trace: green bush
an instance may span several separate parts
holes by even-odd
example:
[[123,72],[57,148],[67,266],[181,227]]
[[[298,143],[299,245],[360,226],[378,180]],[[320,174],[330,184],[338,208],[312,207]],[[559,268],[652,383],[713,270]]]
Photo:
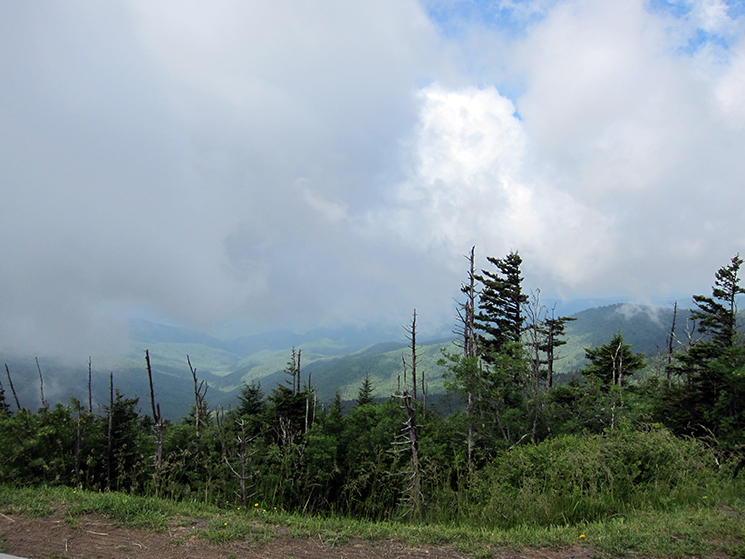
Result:
[[724,483],[724,476],[720,474],[714,453],[697,440],[677,438],[665,429],[653,429],[642,431],[620,428],[601,435],[567,435],[545,441],[537,446],[520,446],[496,456],[493,462],[478,473],[470,490],[469,509],[459,511],[466,518],[483,524],[510,527],[523,523],[549,526],[595,521],[633,509],[660,509],[698,502],[704,489]]

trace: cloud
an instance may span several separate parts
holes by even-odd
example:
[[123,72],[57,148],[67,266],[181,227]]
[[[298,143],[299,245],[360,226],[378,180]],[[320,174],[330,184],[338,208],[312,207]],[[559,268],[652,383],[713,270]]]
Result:
[[463,255],[475,244],[479,254],[499,256],[514,248],[524,256],[527,285],[561,297],[623,296],[638,299],[708,291],[714,271],[744,246],[741,176],[745,176],[745,50],[742,16],[721,1],[555,0],[444,3],[389,0],[374,3],[318,2],[123,1],[103,4],[16,3],[0,7],[0,236],[0,346],[83,355],[121,339],[121,316],[144,313],[201,326],[235,317],[261,328],[350,321],[406,323],[414,306],[425,324],[452,320],[452,297],[464,275]]
[[[646,2],[577,2],[500,4],[500,9],[512,10],[512,21],[522,21],[524,33],[513,33],[504,55],[505,83],[520,84],[521,94],[507,100],[495,86],[430,86],[420,91],[420,120],[411,144],[409,177],[399,185],[393,222],[403,240],[423,250],[439,246],[453,252],[465,252],[471,243],[478,245],[482,254],[499,256],[514,248],[522,252],[529,278],[546,293],[596,296],[621,295],[646,302],[701,289],[710,282],[714,271],[743,246],[741,189],[743,137],[740,118],[743,80],[741,22],[731,19],[721,2],[692,3],[685,18],[649,10]],[[726,50],[698,36],[701,29],[729,37]],[[694,37],[699,43],[695,50],[684,49]]]
[[[369,289],[353,286],[366,267],[354,261],[379,248],[356,246],[351,218],[379,198],[374,180],[396,169],[395,143],[415,119],[414,83],[432,67],[432,44],[437,40],[425,15],[414,1],[381,2],[366,6],[342,2],[281,4],[274,2],[129,2],[98,4],[3,6],[0,102],[0,159],[3,169],[0,265],[0,335],[4,345],[25,351],[85,353],[122,338],[117,315],[145,311],[200,326],[232,316],[246,316],[258,327],[354,315],[354,301]],[[334,308],[335,301],[346,301],[348,309]],[[366,255],[380,265],[379,255]]]

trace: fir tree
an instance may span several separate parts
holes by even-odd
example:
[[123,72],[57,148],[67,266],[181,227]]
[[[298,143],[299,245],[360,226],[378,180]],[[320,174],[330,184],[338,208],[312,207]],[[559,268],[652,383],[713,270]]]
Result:
[[584,376],[600,379],[606,387],[615,385],[621,387],[625,381],[635,372],[645,367],[643,354],[633,354],[630,345],[625,344],[620,330],[609,342],[593,349],[585,349],[585,357],[591,362],[581,371]]
[[476,329],[483,333],[478,336],[482,357],[488,362],[493,362],[497,354],[510,342],[520,342],[523,325],[522,307],[528,300],[527,295],[523,293],[521,285],[524,278],[520,275],[520,267],[522,260],[518,253],[513,251],[502,259],[488,257],[488,261],[496,267],[497,271],[482,270],[483,275],[475,275],[476,279],[483,285],[479,301],[479,312],[475,315]]
[[356,401],[357,406],[362,406],[373,402],[373,396],[372,396],[374,388],[371,381],[368,373],[366,373],[362,383],[358,391],[358,395]]

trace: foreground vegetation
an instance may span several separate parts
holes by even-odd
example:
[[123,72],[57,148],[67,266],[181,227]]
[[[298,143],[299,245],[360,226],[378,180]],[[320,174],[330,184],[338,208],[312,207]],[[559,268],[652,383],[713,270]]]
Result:
[[293,350],[286,371],[288,380],[265,396],[259,384],[244,385],[235,408],[211,410],[190,359],[194,388],[193,413],[179,422],[164,421],[155,400],[148,352],[145,357],[151,381],[150,414],[143,415],[137,398],[127,398],[111,385],[109,405],[99,414],[76,399],[67,406],[47,407],[41,385],[42,408],[35,413],[19,407],[13,413],[0,385],[0,477],[6,506],[45,511],[44,504],[23,505],[23,487],[43,487],[51,506],[64,506],[69,515],[95,510],[157,529],[173,514],[213,515],[208,538],[271,537],[270,525],[290,522],[297,534],[320,534],[343,541],[351,531],[385,537],[392,533],[413,541],[456,544],[472,550],[506,541],[521,545],[566,545],[581,542],[612,554],[632,549],[655,554],[694,554],[716,552],[742,556],[745,488],[745,347],[737,328],[736,296],[745,292],[739,285],[739,255],[717,273],[712,297],[695,296],[690,339],[675,346],[673,323],[664,373],[637,379],[645,359],[629,349],[620,331],[606,344],[585,350],[589,364],[567,384],[554,386],[553,366],[568,317],[557,317],[521,291],[520,257],[514,252],[504,259],[490,259],[497,269],[476,275],[472,264],[460,311],[461,353],[443,353],[448,389],[461,406],[449,415],[427,407],[427,386],[417,362],[416,313],[408,330],[411,344],[396,393],[384,402],[374,402],[369,377],[361,384],[355,405],[345,413],[338,395],[328,409],[318,405],[310,378],[301,376],[301,353]]
[[745,503],[742,492],[735,496],[728,488],[707,487],[715,491],[683,506],[671,506],[664,510],[632,510],[605,520],[571,525],[537,526],[528,523],[511,528],[445,524],[415,524],[392,521],[373,522],[334,515],[305,515],[269,508],[251,506],[246,509],[139,496],[118,492],[101,493],[62,487],[18,488],[0,485],[0,512],[6,516],[17,515],[42,517],[61,513],[65,522],[74,524],[81,515],[92,513],[102,514],[127,527],[161,531],[170,526],[187,524],[197,519],[204,519],[206,527],[196,531],[197,536],[217,544],[246,539],[260,545],[274,538],[319,538],[329,547],[344,545],[354,537],[372,541],[395,539],[410,545],[450,546],[476,557],[489,557],[499,548],[537,547],[558,549],[574,546],[588,547],[604,555],[638,554],[669,557],[723,555],[738,557],[745,555]]

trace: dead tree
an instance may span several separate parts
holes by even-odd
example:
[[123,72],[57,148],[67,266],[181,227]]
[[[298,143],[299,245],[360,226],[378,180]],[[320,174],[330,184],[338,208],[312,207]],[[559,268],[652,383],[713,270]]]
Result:
[[[315,392],[312,388],[311,381],[311,372],[308,373],[308,381],[306,395],[305,420],[304,429],[304,433],[307,434],[310,427],[315,422],[316,397]],[[300,349],[298,352],[298,379],[300,376]],[[311,400],[313,400],[313,404],[311,407]]]
[[89,414],[92,414],[92,365],[91,358],[89,355],[88,372],[88,410]]
[[542,414],[543,403],[541,399],[542,381],[544,371],[543,366],[546,362],[542,357],[542,350],[547,349],[549,344],[544,340],[547,321],[546,317],[547,309],[540,301],[540,289],[531,292],[530,300],[522,305],[527,324],[524,331],[531,369],[526,387],[533,404],[533,417],[532,436],[533,444],[537,443],[537,434],[540,418]]
[[17,408],[20,412],[21,408],[12,380],[8,365],[6,362],[5,367],[9,383]]
[[406,410],[407,418],[401,430],[402,434],[397,436],[398,440],[393,443],[402,447],[401,451],[406,450],[407,446],[411,456],[409,469],[406,473],[408,474],[408,483],[406,491],[406,496],[403,502],[410,506],[410,510],[414,519],[419,520],[421,513],[421,508],[423,501],[423,497],[421,489],[421,473],[418,455],[418,441],[417,432],[418,426],[416,420],[416,412],[410,393],[405,389],[402,395],[397,397],[403,399],[403,404],[402,409]]
[[476,299],[477,293],[475,283],[475,247],[472,247],[469,255],[465,256],[469,262],[468,281],[461,285],[461,291],[466,297],[465,302],[457,302],[457,310],[459,327],[453,332],[462,339],[461,344],[463,351],[463,355],[466,359],[476,357],[477,353],[475,326],[475,315]]
[[156,440],[156,453],[154,459],[155,470],[154,475],[155,496],[159,495],[162,467],[163,428],[162,416],[161,415],[159,405],[155,403],[151,363],[149,354],[149,350],[145,349],[146,364],[148,373],[150,390],[150,395]]
[[249,478],[246,473],[248,459],[253,453],[247,453],[247,445],[255,439],[247,440],[244,419],[237,420],[237,423],[240,428],[240,435],[237,436],[238,448],[238,470],[232,465],[228,456],[228,450],[223,429],[223,421],[221,418],[222,413],[219,410],[216,416],[217,425],[221,443],[223,460],[226,465],[237,479],[239,483],[239,491],[237,494],[241,503],[241,507],[245,507],[247,499],[252,496],[247,494],[247,486],[246,482]]
[[195,438],[199,439],[199,431],[200,423],[203,421],[200,416],[201,412],[203,409],[208,386],[205,386],[204,379],[199,383],[196,373],[196,369],[192,366],[188,353],[186,356],[188,365],[193,378],[194,385],[195,405]]
[[417,388],[416,367],[417,363],[416,340],[416,309],[414,309],[412,322],[410,326],[405,326],[404,328],[407,333],[407,338],[410,342],[411,356],[412,361],[411,363],[412,379],[413,399],[417,400]]
[[75,482],[78,487],[82,486],[80,476],[81,472],[80,465],[80,456],[82,444],[81,415],[81,404],[77,399],[73,398],[76,409],[77,418],[76,419],[76,435],[74,451],[74,470],[75,472],[74,476]]
[[113,456],[113,413],[114,399],[113,376],[113,371],[110,374],[110,399],[108,413],[107,445],[107,470],[106,483],[107,491],[111,491],[111,480]]
[[670,381],[672,360],[673,360],[673,345],[675,338],[675,331],[677,315],[677,301],[675,301],[674,305],[671,329],[667,337],[668,362],[667,373],[667,378],[668,382]]
[[45,399],[44,394],[44,389],[42,372],[40,366],[39,361],[37,356],[35,359],[40,379],[40,393],[41,401],[43,408],[46,412],[49,408],[48,404]]
[[[457,312],[460,328],[456,327],[455,334],[461,338],[463,357],[466,360],[477,358],[477,347],[475,327],[475,315],[477,291],[475,281],[475,245],[465,257],[469,263],[467,282],[461,285],[461,291],[466,297],[465,302],[457,302]],[[467,457],[470,469],[473,465],[474,437],[473,414],[474,402],[474,396],[471,390],[467,391],[466,411],[468,427],[467,442]]]

